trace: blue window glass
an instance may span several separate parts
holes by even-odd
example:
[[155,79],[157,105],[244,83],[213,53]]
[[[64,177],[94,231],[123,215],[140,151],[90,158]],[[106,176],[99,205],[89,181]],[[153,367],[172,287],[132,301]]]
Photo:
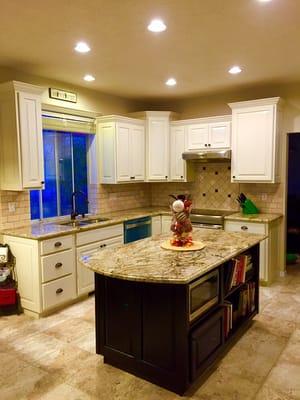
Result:
[[85,195],[78,195],[75,199],[75,206],[78,213],[88,213],[88,205],[85,196],[87,197],[88,193],[87,170],[88,169],[87,162],[88,139],[86,134],[62,132],[47,130],[43,130],[45,184],[44,190],[33,190],[30,192],[31,214],[31,219],[46,218],[70,214],[72,205],[71,200],[73,191],[81,191]]

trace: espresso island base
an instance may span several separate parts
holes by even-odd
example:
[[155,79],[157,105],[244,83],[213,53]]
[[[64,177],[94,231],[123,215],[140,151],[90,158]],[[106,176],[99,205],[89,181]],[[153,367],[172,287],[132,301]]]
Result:
[[[206,245],[205,249],[196,252],[180,253],[160,249],[160,243],[165,240],[165,236],[148,239],[113,249],[105,250],[80,260],[87,266],[95,271],[96,326],[96,352],[103,355],[105,362],[182,395],[195,381],[201,380],[247,327],[252,318],[258,313],[259,285],[259,242],[265,237],[256,235],[221,232],[213,232],[200,229],[194,232],[195,239],[203,241]],[[240,284],[231,286],[231,282],[236,259],[249,261],[249,267]],[[192,306],[196,304],[208,305],[196,316]],[[194,286],[200,289],[193,293]],[[151,257],[150,250],[155,250]]]

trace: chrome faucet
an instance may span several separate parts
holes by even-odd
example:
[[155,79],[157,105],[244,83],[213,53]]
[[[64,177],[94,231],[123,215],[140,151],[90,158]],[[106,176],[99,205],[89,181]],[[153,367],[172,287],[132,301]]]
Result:
[[[74,191],[71,196],[71,216],[70,214],[71,220],[75,220],[76,218],[79,214],[76,210],[75,203],[75,197],[80,194],[81,195],[84,197],[87,204],[89,203],[88,199],[85,193],[84,192],[79,190],[80,191]],[[85,216],[85,214],[83,213],[81,213],[83,219]]]

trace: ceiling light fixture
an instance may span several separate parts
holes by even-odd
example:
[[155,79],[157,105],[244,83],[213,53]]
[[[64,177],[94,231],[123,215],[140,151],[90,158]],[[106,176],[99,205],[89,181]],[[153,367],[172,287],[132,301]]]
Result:
[[234,66],[230,68],[228,72],[231,74],[236,75],[234,74],[238,74],[242,72],[242,69],[238,66]]
[[165,31],[167,28],[164,22],[160,19],[153,19],[148,26],[148,29],[149,31],[157,33]]
[[84,42],[80,41],[82,42],[78,42],[75,47],[74,50],[80,53],[86,53],[90,51],[91,50],[88,44]]
[[89,74],[86,74],[83,79],[88,82],[91,82],[95,80],[95,77]]
[[176,79],[174,78],[170,78],[164,83],[168,86],[175,86],[177,83]]

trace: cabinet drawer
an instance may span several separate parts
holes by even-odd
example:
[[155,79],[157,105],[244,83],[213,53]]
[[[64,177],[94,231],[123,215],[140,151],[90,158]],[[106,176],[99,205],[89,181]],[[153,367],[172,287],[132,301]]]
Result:
[[78,233],[76,236],[77,244],[77,246],[79,246],[99,241],[114,237],[123,235],[123,224],[120,224],[116,225],[100,228]]
[[72,248],[73,242],[72,234],[67,236],[63,236],[50,239],[42,241],[41,244],[41,255],[45,255],[48,254],[62,250],[64,250]]
[[73,249],[61,252],[52,254],[41,258],[42,274],[42,283],[47,282],[61,277],[70,274],[74,272],[74,254]]
[[258,223],[242,221],[225,221],[225,231],[232,232],[244,232],[256,234],[267,234],[267,228],[266,224],[262,223]]
[[52,282],[48,283],[42,285],[43,307],[43,311],[61,304],[72,299],[76,298],[75,279],[75,275],[71,273],[71,275],[58,279]]

